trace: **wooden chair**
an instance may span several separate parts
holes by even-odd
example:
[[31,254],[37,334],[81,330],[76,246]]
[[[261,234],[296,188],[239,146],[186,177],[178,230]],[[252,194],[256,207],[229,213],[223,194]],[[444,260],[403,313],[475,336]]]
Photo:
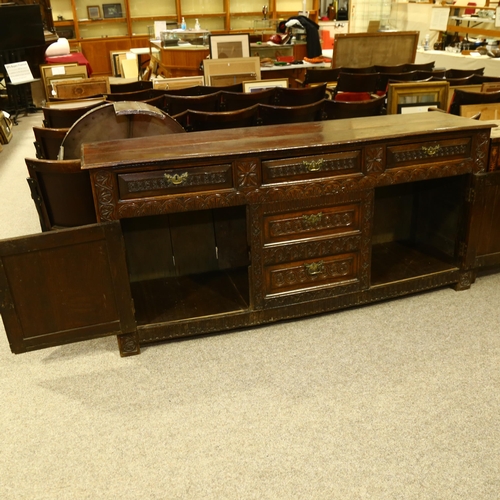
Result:
[[42,231],[47,231],[60,228],[72,227],[95,223],[97,222],[90,180],[89,172],[81,169],[80,160],[59,160],[25,159],[29,174],[28,183],[39,215]]
[[218,111],[219,98],[219,92],[204,95],[190,96],[185,96],[165,94],[165,101],[163,110],[172,116],[177,115],[189,109],[191,110],[206,111],[211,112]]
[[460,115],[460,107],[465,105],[497,103],[500,102],[500,90],[495,92],[476,92],[459,89],[455,89],[454,94],[449,109],[449,114]]
[[493,83],[497,82],[500,83],[500,76],[492,76],[480,75],[474,74],[472,80],[473,84]]
[[209,112],[190,110],[184,112],[183,116],[179,118],[187,131],[197,131],[223,129],[242,127],[250,127],[258,124],[259,110],[258,103],[247,108],[230,111]]
[[110,93],[107,97],[107,101],[143,101],[157,96],[164,93],[164,91],[155,90],[156,89],[150,89],[145,89],[136,91],[119,93]]
[[275,87],[275,100],[274,104],[278,106],[302,106],[318,102],[326,97],[326,91],[327,83],[326,82],[316,86],[300,88],[295,88]]
[[165,105],[165,96],[163,94],[150,98],[140,102],[142,102],[156,107],[160,109],[163,109]]
[[379,82],[379,73],[349,73],[341,72],[335,88],[333,91],[333,98],[343,101],[352,100],[369,100],[373,94],[375,94],[377,90]]
[[473,75],[483,75],[484,73],[485,68],[483,67],[484,68],[474,69],[450,69],[446,70],[446,77],[447,79],[452,78],[460,78],[467,77]]
[[406,62],[402,64],[392,65],[375,65],[375,71],[381,73],[399,73],[397,74],[403,73],[408,71]]
[[271,88],[249,93],[239,92],[233,92],[221,91],[220,94],[219,110],[224,111],[233,111],[247,108],[255,104],[273,104],[275,97],[275,88]]
[[238,83],[224,86],[218,86],[198,85],[198,91],[200,95],[203,95],[220,91],[224,90],[230,92],[243,92],[243,86],[241,82]]
[[468,75],[470,76],[463,77],[459,77],[455,78],[449,77],[446,78],[446,81],[448,81],[451,87],[468,85],[472,85],[473,81],[474,75]]
[[147,81],[141,80],[137,80],[139,81],[135,81],[123,83],[116,83],[110,84],[110,93],[125,93],[137,91],[141,90],[152,89],[153,87],[153,82],[149,80]]
[[61,144],[69,128],[57,128],[33,127],[33,131],[35,136],[35,141],[34,143],[36,151],[36,156],[38,159],[57,160]]
[[327,120],[334,119],[351,118],[371,116],[376,116],[385,114],[385,96],[379,96],[372,99],[363,101],[343,101],[326,100],[324,101],[323,112],[324,113],[323,118]]
[[410,71],[412,72],[396,73],[379,73],[379,79],[377,89],[377,93],[386,93],[389,82],[396,83],[401,82],[416,81],[431,81],[431,77],[425,78],[421,78],[420,72],[416,71]]
[[259,104],[259,124],[264,125],[309,122],[321,120],[323,115],[323,105],[326,100],[323,99],[315,103],[299,106],[278,106]]
[[83,106],[72,108],[66,108],[42,107],[43,117],[43,125],[48,128],[69,128],[80,118],[88,112],[104,104],[101,102],[95,102],[97,103],[87,106]]
[[435,66],[435,62],[433,60],[432,62],[424,63],[407,63],[406,66],[406,70],[409,71],[433,71]]
[[417,74],[418,74],[420,79],[423,79],[432,78],[432,80],[444,80],[446,77],[446,70],[416,70]]
[[302,87],[314,86],[323,83],[327,83],[327,86],[331,86],[336,84],[341,68],[326,68],[322,69],[319,68],[315,69],[306,69],[304,80],[296,80]]
[[345,73],[356,74],[363,73],[361,74],[372,73],[377,73],[376,69],[374,65],[370,66],[360,67],[340,67],[340,73]]

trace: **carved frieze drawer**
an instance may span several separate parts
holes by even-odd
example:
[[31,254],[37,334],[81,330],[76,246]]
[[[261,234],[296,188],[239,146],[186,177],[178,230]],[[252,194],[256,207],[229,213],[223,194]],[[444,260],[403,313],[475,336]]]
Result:
[[143,198],[145,197],[167,195],[186,192],[192,192],[230,188],[233,186],[232,175],[232,168],[231,164],[224,164],[219,165],[173,169],[157,170],[150,172],[145,172],[125,174],[118,174],[118,178],[119,194],[121,199]]
[[387,151],[386,168],[404,167],[406,165],[418,163],[432,163],[449,160],[457,160],[470,158],[471,152],[471,137],[460,137],[456,138],[436,141],[430,141],[401,145],[387,147]]
[[361,230],[360,225],[361,209],[359,201],[354,203],[298,211],[265,215],[263,221],[264,244],[271,244],[304,239],[336,235],[348,235],[359,234]]
[[265,267],[265,280],[266,296],[290,292],[297,292],[329,287],[359,283],[360,257],[358,252],[351,252],[338,255],[331,255],[323,258],[306,260],[304,261]]
[[262,161],[263,184],[267,184],[292,181],[344,175],[362,174],[362,155],[360,150],[302,157],[279,160]]

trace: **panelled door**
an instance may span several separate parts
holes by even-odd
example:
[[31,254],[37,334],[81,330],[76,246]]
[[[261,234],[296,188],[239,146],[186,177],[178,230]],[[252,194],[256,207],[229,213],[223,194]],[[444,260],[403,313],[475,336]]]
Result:
[[111,335],[118,335],[121,356],[138,354],[139,348],[126,262],[124,244],[120,224],[117,220],[109,223],[84,226],[0,241],[0,308],[12,353],[18,353]]

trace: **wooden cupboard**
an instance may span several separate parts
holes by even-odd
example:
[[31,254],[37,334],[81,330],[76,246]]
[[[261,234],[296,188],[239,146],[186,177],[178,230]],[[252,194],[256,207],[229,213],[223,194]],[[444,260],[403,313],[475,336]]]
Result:
[[[495,204],[498,208],[498,176],[486,177],[491,124],[440,113],[422,113],[411,116],[397,115],[320,122],[191,133],[88,144],[83,146],[82,167],[90,172],[99,224],[0,242],[0,282],[2,315],[12,351],[16,353],[104,335],[117,335],[122,356],[139,353],[140,345],[307,316],[450,285],[461,291],[470,287],[479,268],[500,261],[498,214],[485,213],[492,190],[483,195],[484,177],[496,184]],[[477,228],[482,224],[495,232],[490,238]]]

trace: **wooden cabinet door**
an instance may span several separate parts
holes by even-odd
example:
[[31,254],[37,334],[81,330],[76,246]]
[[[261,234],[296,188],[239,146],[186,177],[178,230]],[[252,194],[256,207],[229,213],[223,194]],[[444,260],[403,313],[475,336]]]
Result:
[[118,335],[120,351],[123,356],[138,353],[137,334],[125,256],[125,250],[120,223],[116,221],[110,223],[86,226],[0,241],[0,309],[12,353],[18,353],[111,335]]
[[469,246],[473,246],[475,259],[474,264],[475,267],[483,267],[498,266],[500,263],[500,171],[487,173],[474,176],[473,201],[473,205],[471,221],[471,242]]

